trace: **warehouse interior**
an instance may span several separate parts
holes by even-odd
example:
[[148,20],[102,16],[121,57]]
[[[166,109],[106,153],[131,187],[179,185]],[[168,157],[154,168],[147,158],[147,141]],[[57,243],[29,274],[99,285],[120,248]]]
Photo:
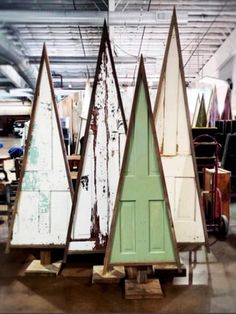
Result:
[[178,313],[235,313],[236,304],[236,170],[236,0],[126,0],[0,0],[0,313],[78,313],[82,312],[105,313],[139,313],[143,312]]

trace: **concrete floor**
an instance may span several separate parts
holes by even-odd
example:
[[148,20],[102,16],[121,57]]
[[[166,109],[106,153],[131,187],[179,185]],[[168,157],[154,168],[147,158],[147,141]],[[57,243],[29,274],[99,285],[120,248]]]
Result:
[[[35,250],[12,249],[8,256],[4,252],[7,229],[6,223],[0,225],[0,313],[46,313],[105,312],[133,312],[200,313],[235,313],[236,307],[236,204],[232,202],[231,212],[230,230],[227,239],[223,241],[217,240],[214,236],[210,236],[211,252],[207,255],[203,247],[195,253],[181,252],[181,258],[185,265],[187,272],[187,277],[160,277],[162,288],[164,292],[164,298],[156,300],[125,300],[124,295],[124,283],[107,285],[97,284],[92,285],[92,264],[102,264],[102,256],[94,255],[73,257],[59,276],[55,277],[35,276],[26,276],[24,272],[26,268],[33,259],[38,257],[39,252]],[[62,258],[62,251],[56,251],[52,257],[57,260]]]

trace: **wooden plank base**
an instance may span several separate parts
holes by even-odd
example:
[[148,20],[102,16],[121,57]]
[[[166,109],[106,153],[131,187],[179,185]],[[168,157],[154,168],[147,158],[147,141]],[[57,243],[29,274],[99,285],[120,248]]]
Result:
[[158,275],[157,277],[161,276],[159,275],[169,276],[167,275],[178,277],[185,277],[186,275],[186,268],[185,264],[181,261],[180,262],[180,272],[178,269],[176,264],[166,264],[163,268],[163,265],[155,265],[153,266],[153,270],[156,275]]
[[103,274],[103,270],[104,266],[102,265],[98,265],[100,266],[93,266],[93,270],[92,283],[119,283],[121,279],[125,277],[125,268],[122,266],[116,266],[110,271]]
[[62,264],[62,261],[60,261],[44,266],[46,265],[42,265],[40,260],[33,260],[27,268],[25,272],[25,275],[31,275],[50,276],[54,276],[58,275],[59,272]]
[[139,283],[138,284],[136,280],[125,280],[125,298],[128,299],[158,299],[163,298],[163,294],[160,283],[158,279],[148,279],[146,283]]

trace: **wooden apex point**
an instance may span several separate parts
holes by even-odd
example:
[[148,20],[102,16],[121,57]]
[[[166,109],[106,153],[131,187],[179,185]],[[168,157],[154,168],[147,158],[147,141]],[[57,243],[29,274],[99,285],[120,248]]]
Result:
[[138,284],[136,280],[125,280],[125,298],[128,299],[159,299],[164,297],[160,283],[158,279],[149,279],[144,283],[139,283]]
[[125,277],[125,268],[122,266],[116,266],[112,268],[113,269],[109,271],[104,274],[103,271],[104,266],[103,265],[99,265],[97,266],[93,266],[93,272],[92,279],[92,283],[119,283],[121,279]]

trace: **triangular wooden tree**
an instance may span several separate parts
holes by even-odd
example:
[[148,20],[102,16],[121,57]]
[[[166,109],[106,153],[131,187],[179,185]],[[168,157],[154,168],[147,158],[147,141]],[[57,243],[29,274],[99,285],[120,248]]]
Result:
[[175,230],[178,243],[193,243],[197,244],[207,242],[207,236],[204,213],[201,201],[200,190],[197,172],[191,129],[190,119],[185,82],[180,43],[175,9],[173,13],[163,62],[157,95],[154,108],[154,117],[163,167]]
[[19,184],[14,207],[13,216],[9,234],[8,245],[16,246],[45,247],[49,247],[65,245],[68,226],[72,202],[72,194],[73,190],[65,150],[64,142],[57,109],[47,54],[46,47],[44,44],[41,60],[33,105],[26,147]]
[[192,126],[195,127],[196,125],[197,118],[200,106],[200,98],[199,94],[198,94],[195,107],[193,116],[192,121]]
[[110,44],[106,23],[104,22],[103,30],[100,47],[90,104],[85,132],[84,141],[78,175],[67,238],[67,243],[64,256],[64,262],[66,262],[68,252],[72,254],[77,251],[97,251],[105,248],[107,241],[118,182],[120,167],[120,160],[122,160],[126,129],[126,122],[113,59]]
[[215,85],[211,95],[209,108],[208,121],[208,126],[211,127],[215,127],[215,122],[220,119],[219,109],[218,108],[218,103],[216,87]]
[[200,106],[197,119],[196,123],[196,127],[206,127],[207,125],[207,116],[206,112],[205,101],[204,95],[203,93],[201,98],[200,105]]
[[224,107],[223,111],[221,115],[221,120],[232,120],[232,116],[231,103],[231,92],[230,88],[228,88],[225,99]]
[[107,271],[110,265],[128,265],[132,266],[143,265],[150,265],[162,263],[177,263],[179,266],[179,260],[175,237],[161,162],[150,101],[143,60],[142,56],[141,58],[138,75],[132,108],[129,127],[119,182],[111,228],[104,263],[104,272]]

